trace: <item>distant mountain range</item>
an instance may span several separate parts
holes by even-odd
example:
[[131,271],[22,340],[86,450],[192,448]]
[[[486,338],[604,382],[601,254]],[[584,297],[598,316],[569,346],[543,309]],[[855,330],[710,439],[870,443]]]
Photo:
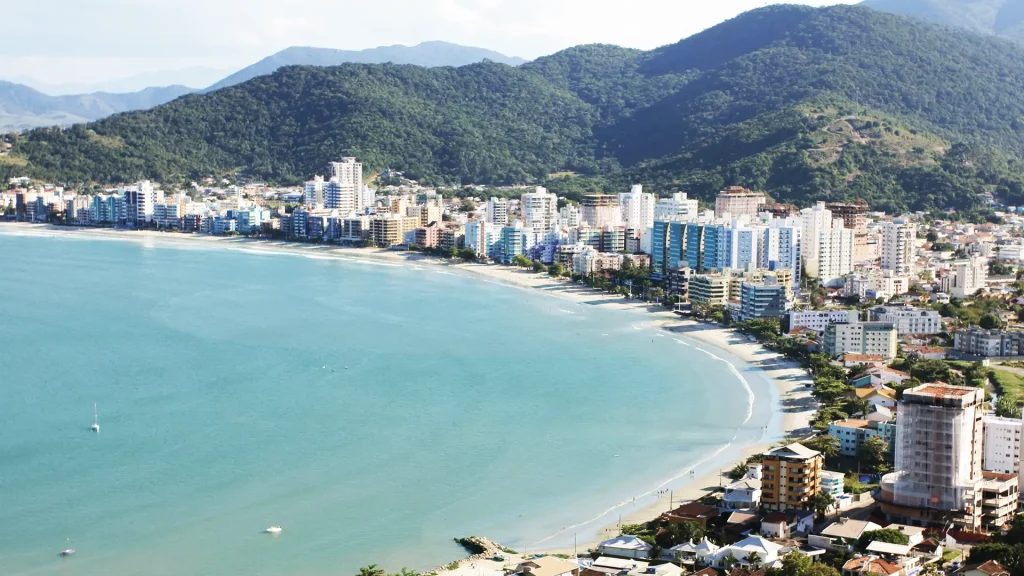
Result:
[[64,125],[91,121],[124,111],[146,109],[168,102],[180,96],[194,92],[193,88],[182,86],[172,86],[146,89],[136,92],[118,94],[101,92],[77,95],[49,96],[22,84],[0,81],[0,130],[20,130],[41,126]]
[[89,122],[122,112],[148,109],[194,92],[211,92],[274,72],[280,67],[292,65],[331,66],[347,63],[377,63],[412,64],[426,67],[461,66],[487,60],[514,66],[524,63],[524,59],[506,56],[490,50],[436,41],[410,46],[394,45],[356,51],[306,47],[291,47],[274,54],[223,79],[204,89],[181,86],[153,87],[134,92],[118,93],[96,92],[76,95],[50,96],[26,85],[0,80],[0,132],[22,130],[31,128]]
[[355,51],[308,47],[291,47],[274,54],[223,79],[204,90],[208,92],[241,83],[256,77],[273,73],[282,66],[295,65],[334,66],[346,63],[357,63],[374,64],[378,63],[409,64],[428,67],[451,66],[461,66],[488,60],[512,66],[516,66],[526,62],[523,58],[511,57],[490,50],[438,41],[430,41],[413,46],[395,45]]
[[1020,0],[865,0],[862,5],[879,10],[916,17],[949,26],[963,28],[974,32],[990,34],[1018,42],[1024,42],[1024,3]]

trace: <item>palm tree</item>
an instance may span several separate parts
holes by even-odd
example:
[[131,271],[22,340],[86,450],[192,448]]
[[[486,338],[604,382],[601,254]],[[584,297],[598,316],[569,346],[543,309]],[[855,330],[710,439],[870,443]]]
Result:
[[761,564],[761,559],[755,552],[751,552],[743,559],[748,565],[750,569],[755,570],[759,568]]
[[723,568],[730,569],[734,567],[737,562],[737,560],[734,555],[730,551],[723,559]]
[[360,568],[359,572],[357,576],[387,576],[385,571],[375,564],[372,564],[366,567]]

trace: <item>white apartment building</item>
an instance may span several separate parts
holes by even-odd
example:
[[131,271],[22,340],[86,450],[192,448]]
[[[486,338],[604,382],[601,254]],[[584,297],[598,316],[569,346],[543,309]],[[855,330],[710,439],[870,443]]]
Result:
[[951,267],[950,272],[940,280],[941,291],[958,298],[965,298],[974,295],[977,291],[985,286],[988,272],[988,262],[986,258],[975,256],[968,259],[955,262]]
[[655,198],[654,194],[642,192],[642,185],[633,185],[629,193],[620,193],[619,198],[622,224],[627,228],[631,228],[638,231],[643,231],[653,227],[655,215]]
[[929,335],[943,332],[943,326],[940,314],[934,310],[919,309],[907,306],[883,306],[871,310],[871,316],[874,321],[890,322],[896,325],[899,336],[912,335]]
[[545,233],[551,230],[557,222],[558,210],[557,206],[558,200],[557,195],[548,191],[542,187],[537,187],[534,192],[522,194],[520,207],[526,226],[536,231]]
[[573,228],[580,225],[581,217],[581,213],[578,205],[572,204],[567,204],[559,210],[559,224],[564,227]]
[[[699,214],[698,200],[694,199],[688,199],[686,192],[676,192],[671,197],[658,200],[654,208],[654,220],[671,220],[676,219],[680,221],[692,221],[696,220]],[[653,222],[649,226],[653,226]]]
[[881,232],[881,269],[886,270],[891,270],[898,275],[914,276],[914,243],[916,236],[916,226],[902,219],[897,219],[883,224]]
[[153,184],[148,180],[139,182],[133,186],[120,189],[119,194],[123,198],[124,206],[123,218],[129,222],[142,223],[151,221],[154,213],[155,203],[163,201],[163,191],[154,189]]
[[859,310],[826,310],[822,311],[808,310],[806,311],[790,311],[789,316],[790,322],[789,326],[790,330],[798,328],[806,328],[814,330],[820,333],[825,331],[826,327],[830,324],[847,324],[859,322]]
[[487,221],[492,224],[503,227],[509,223],[509,203],[507,199],[492,197],[488,200],[486,209]]
[[353,211],[360,213],[366,208],[363,190],[363,165],[353,157],[345,157],[339,162],[330,162],[329,167],[329,183],[334,185],[325,188],[325,204],[327,208],[337,209],[341,212],[346,214]]
[[717,247],[718,253],[717,259],[721,267],[734,268],[746,270],[757,268],[762,254],[761,243],[764,237],[763,229],[743,226],[734,221],[732,226],[722,230],[718,237]]
[[1022,422],[1021,418],[1012,418],[998,417],[992,414],[988,414],[982,417],[983,433],[983,458],[982,467],[984,471],[994,472],[1006,474],[1020,474],[1020,466]]
[[466,223],[465,228],[465,247],[471,249],[479,256],[490,257],[495,257],[501,242],[501,231],[502,227],[482,219],[477,219]]
[[817,279],[822,284],[830,283],[853,270],[854,238],[854,230],[844,228],[843,218],[833,218],[832,212],[827,209],[824,202],[818,202],[815,207],[801,210],[801,254],[807,274]]

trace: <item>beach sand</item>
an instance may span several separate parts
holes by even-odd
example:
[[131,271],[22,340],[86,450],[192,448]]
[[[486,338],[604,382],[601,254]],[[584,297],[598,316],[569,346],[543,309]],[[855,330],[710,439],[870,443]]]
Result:
[[[782,414],[782,434],[787,439],[799,439],[813,433],[810,424],[817,406],[807,385],[812,381],[803,369],[733,330],[685,319],[661,307],[590,289],[565,279],[558,279],[509,266],[468,263],[454,263],[413,252],[372,248],[343,248],[338,246],[152,231],[136,231],[96,228],[61,227],[37,224],[18,224],[0,223],[0,234],[8,233],[47,236],[102,238],[146,243],[155,241],[225,248],[308,254],[346,259],[372,259],[397,263],[413,261],[418,265],[439,265],[486,280],[544,292],[552,296],[612,309],[650,312],[652,325],[666,331],[692,338],[732,355],[762,370],[777,386]],[[728,481],[716,472],[689,482],[686,486],[662,497],[651,504],[622,517],[622,524],[642,523],[653,519],[674,505],[698,499]],[[576,551],[585,552],[601,540],[618,534],[617,522],[601,529],[593,541],[577,542]],[[476,561],[473,575],[482,576],[492,570],[501,571],[502,562]],[[770,448],[772,443],[748,447],[744,452],[744,458]],[[573,549],[546,549],[542,547],[528,552],[572,553]]]

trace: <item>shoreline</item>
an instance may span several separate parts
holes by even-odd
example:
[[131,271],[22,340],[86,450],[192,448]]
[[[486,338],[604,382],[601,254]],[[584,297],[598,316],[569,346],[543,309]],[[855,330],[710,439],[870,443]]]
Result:
[[[781,441],[808,434],[816,404],[805,384],[812,380],[799,366],[730,329],[685,319],[661,307],[608,294],[569,281],[509,266],[444,261],[421,253],[373,248],[349,248],[332,245],[232,237],[224,237],[146,230],[141,231],[106,228],[66,227],[44,224],[0,223],[0,237],[13,230],[13,235],[129,241],[151,244],[157,241],[168,245],[195,246],[271,254],[281,254],[355,261],[371,261],[393,265],[429,265],[452,269],[481,281],[543,292],[551,296],[613,310],[645,313],[648,325],[657,329],[660,336],[668,336],[728,364],[736,376],[751,391],[741,372],[749,371],[769,380],[773,386],[772,398],[778,409],[771,421],[770,430],[753,444],[731,449],[731,443],[633,500],[633,510],[620,516],[622,525],[651,521],[670,507],[670,498],[676,505],[698,499],[725,482],[721,477],[721,470],[687,478],[687,473],[708,463],[720,462],[738,452],[742,460]],[[543,543],[568,535],[568,529],[586,526],[595,527],[594,536],[576,544],[576,550],[584,551],[616,533],[617,522],[606,517],[625,510],[630,503],[624,502],[611,507],[596,518],[578,523],[531,544],[528,549],[532,553],[573,553],[573,548]],[[487,569],[476,559],[476,573]],[[760,399],[751,392],[751,406]],[[447,574],[457,574],[456,568],[441,571]],[[730,458],[726,470],[739,460]],[[713,353],[692,344],[707,345]]]

